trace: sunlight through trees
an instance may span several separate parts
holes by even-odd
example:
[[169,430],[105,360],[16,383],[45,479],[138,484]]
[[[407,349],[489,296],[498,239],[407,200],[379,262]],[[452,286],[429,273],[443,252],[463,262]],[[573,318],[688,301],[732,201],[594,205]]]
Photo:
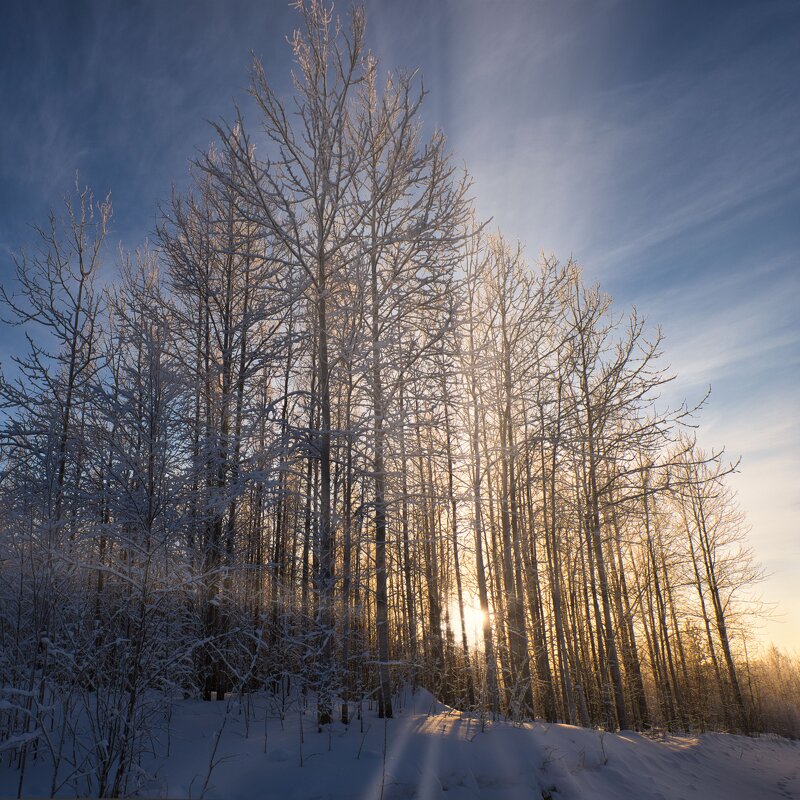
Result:
[[299,6],[299,29],[290,41],[296,61],[292,96],[279,98],[260,62],[253,66],[251,89],[260,116],[217,125],[217,144],[193,164],[191,187],[163,209],[154,248],[123,256],[114,282],[101,288],[98,276],[111,209],[82,188],[42,229],[35,249],[17,260],[17,284],[3,295],[6,316],[24,327],[30,348],[2,378],[0,621],[0,733],[23,780],[29,760],[49,754],[56,776],[90,773],[92,794],[120,796],[132,789],[148,725],[164,695],[223,699],[230,692],[298,693],[314,705],[317,723],[348,722],[371,701],[389,719],[396,686],[421,684],[448,705],[521,720],[534,717],[610,729],[658,727],[752,731],[775,725],[767,667],[750,662],[744,646],[760,570],[746,544],[746,526],[725,479],[732,466],[695,446],[692,409],[664,407],[658,393],[671,376],[661,358],[661,335],[634,311],[619,311],[599,287],[586,286],[576,263],[527,259],[521,247],[475,219],[469,176],[448,153],[442,132],[425,137],[420,119],[425,96],[417,75],[388,73],[364,46],[364,13],[356,7],[346,23],[312,0]]

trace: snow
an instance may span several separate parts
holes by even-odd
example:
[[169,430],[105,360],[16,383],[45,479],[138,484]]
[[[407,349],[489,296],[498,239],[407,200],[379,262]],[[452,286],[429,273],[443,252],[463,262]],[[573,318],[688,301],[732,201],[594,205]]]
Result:
[[[481,721],[435,702],[426,691],[401,695],[394,720],[379,720],[374,709],[364,708],[363,723],[354,717],[351,725],[332,724],[318,733],[312,708],[303,714],[299,703],[286,704],[282,721],[275,699],[251,698],[249,711],[236,697],[223,702],[177,701],[156,733],[152,751],[141,764],[152,777],[140,790],[141,797],[226,799],[327,800],[432,798],[492,800],[526,798],[560,800],[630,798],[728,800],[764,798],[800,798],[800,743],[774,736],[754,738],[714,733],[653,739],[631,731],[614,734],[564,725]],[[26,771],[25,795],[49,795],[50,775],[48,767],[41,758]],[[4,762],[0,770],[0,796],[16,796],[18,773]],[[69,796],[70,790],[64,786],[60,795]]]

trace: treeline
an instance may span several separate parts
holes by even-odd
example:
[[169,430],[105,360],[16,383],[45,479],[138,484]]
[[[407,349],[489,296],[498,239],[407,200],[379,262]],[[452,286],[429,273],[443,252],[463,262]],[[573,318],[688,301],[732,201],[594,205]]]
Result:
[[94,793],[120,795],[134,783],[150,717],[163,711],[163,698],[263,691],[312,697],[319,723],[349,718],[368,701],[390,718],[394,686],[421,683],[450,704],[488,714],[619,728],[791,728],[797,720],[778,721],[774,692],[743,650],[747,591],[759,577],[719,454],[703,453],[689,435],[690,412],[662,408],[658,393],[670,379],[660,358],[660,339],[635,312],[620,315],[600,289],[584,286],[578,266],[547,259],[528,265],[521,251],[475,220],[469,176],[452,162],[440,132],[425,139],[419,113],[425,95],[412,74],[384,75],[364,44],[364,15],[358,8],[343,27],[319,3],[307,2],[292,44],[296,61],[293,96],[281,100],[256,61],[251,88],[259,125],[219,125],[216,145],[192,166],[192,187],[164,208],[154,247],[123,257],[113,284],[101,277],[111,205],[81,190],[40,230],[36,248],[16,259],[17,285],[3,294],[7,318],[24,326],[30,348],[2,378],[0,617],[0,732],[23,785],[26,763],[46,755],[54,764],[52,790],[78,773]]

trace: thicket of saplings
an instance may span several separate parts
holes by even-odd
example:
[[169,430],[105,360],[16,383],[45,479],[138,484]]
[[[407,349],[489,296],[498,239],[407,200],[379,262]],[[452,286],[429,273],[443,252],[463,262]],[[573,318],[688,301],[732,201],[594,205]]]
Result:
[[419,115],[424,96],[414,76],[384,73],[364,45],[364,14],[357,7],[342,26],[317,2],[306,2],[292,43],[296,64],[293,96],[279,99],[256,61],[250,89],[258,119],[218,126],[215,146],[192,166],[192,188],[162,210],[155,247],[120,257],[113,282],[101,281],[111,205],[79,190],[40,229],[32,249],[16,258],[16,282],[3,293],[5,317],[23,327],[28,345],[1,379],[0,735],[4,763],[18,769],[20,795],[32,764],[47,762],[54,792],[65,786],[99,795],[125,795],[145,779],[140,760],[176,700],[269,693],[276,713],[306,707],[319,723],[354,720],[369,706],[388,718],[399,685],[424,685],[443,701],[490,718],[541,719],[608,728],[799,732],[800,667],[776,650],[755,661],[747,654],[759,569],[745,543],[746,525],[725,480],[731,466],[696,447],[688,408],[667,409],[657,398],[669,378],[660,356],[660,337],[634,313],[618,313],[601,290],[583,285],[579,268],[545,257],[535,264],[475,218],[469,176],[452,162],[440,132],[425,138]]

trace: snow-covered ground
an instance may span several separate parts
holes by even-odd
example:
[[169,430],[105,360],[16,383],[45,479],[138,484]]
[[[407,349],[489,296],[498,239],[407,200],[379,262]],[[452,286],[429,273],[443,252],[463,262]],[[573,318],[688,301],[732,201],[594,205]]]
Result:
[[[394,720],[379,720],[374,710],[364,709],[363,724],[356,718],[348,728],[337,724],[319,734],[311,709],[304,715],[297,706],[288,705],[282,722],[275,702],[253,701],[248,712],[236,699],[224,702],[185,701],[177,704],[153,748],[170,754],[146,758],[141,766],[156,777],[140,790],[143,797],[177,798],[309,800],[316,798],[388,800],[395,798],[499,799],[538,798],[607,800],[625,798],[756,800],[771,798],[800,798],[800,742],[773,737],[752,738],[714,733],[688,737],[671,736],[656,740],[634,733],[611,734],[564,725],[485,723],[440,706],[425,691],[401,698]],[[50,780],[42,765],[29,771],[24,789],[25,796],[47,795]],[[16,796],[18,774],[3,767],[0,771],[0,796]]]

